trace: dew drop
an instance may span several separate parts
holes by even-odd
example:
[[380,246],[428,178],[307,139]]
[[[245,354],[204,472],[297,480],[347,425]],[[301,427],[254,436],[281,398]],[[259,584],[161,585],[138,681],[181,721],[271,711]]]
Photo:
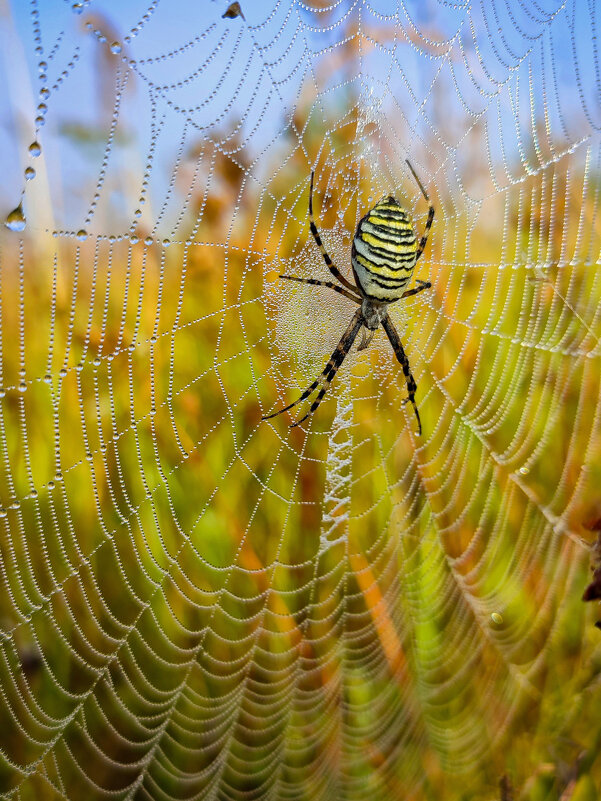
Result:
[[40,144],[36,141],[34,141],[28,148],[29,152],[32,156],[37,157],[41,154],[41,148]]
[[121,44],[117,41],[115,41],[110,45],[110,49],[111,53],[116,54],[114,55],[121,53],[122,49],[122,48]]
[[25,169],[24,174],[26,180],[31,180],[35,177],[36,173],[35,169],[30,166]]
[[171,243],[169,239],[168,238],[164,238],[162,241],[162,245],[166,248],[170,246]]
[[88,235],[86,230],[85,229],[81,229],[77,232],[76,236],[77,240],[82,242],[86,240]]
[[40,102],[37,107],[38,112],[41,114],[45,114],[47,110],[47,104],[43,102]]
[[8,214],[5,223],[7,228],[12,231],[19,232],[23,231],[26,226],[26,219],[23,212],[22,204],[18,204],[20,205]]
[[38,67],[39,72],[42,73],[46,71],[48,66],[47,62],[43,60],[39,62]]
[[65,378],[67,375],[67,369],[63,368],[59,371],[59,375],[61,378]]
[[35,123],[36,127],[40,127],[44,125],[46,121],[44,117],[40,115],[35,118]]
[[27,384],[24,382],[20,382],[17,387],[19,392],[24,393],[27,391]]
[[95,357],[93,361],[93,365],[97,367],[101,365],[101,360],[99,357]]
[[130,236],[130,240],[131,244],[135,244],[139,242],[139,238],[137,235],[133,234]]
[[3,508],[0,508],[0,518],[3,518],[7,516],[7,510]]
[[55,485],[55,483],[53,480],[49,480],[47,484],[47,488],[50,490],[54,489]]
[[134,212],[134,216],[137,218],[141,217],[142,212],[141,211],[140,209],[136,209]]
[[5,397],[6,393],[5,389],[2,387],[0,387],[0,399]]
[[39,92],[39,96],[44,100],[48,98],[50,94],[50,90],[46,87],[42,87]]
[[72,5],[72,11],[76,14],[80,15],[83,11],[83,3],[77,2]]
[[151,236],[147,236],[144,240],[144,244],[147,246],[149,246],[153,244],[153,239]]
[[52,377],[50,374],[46,374],[43,379],[46,384],[50,385],[52,382]]

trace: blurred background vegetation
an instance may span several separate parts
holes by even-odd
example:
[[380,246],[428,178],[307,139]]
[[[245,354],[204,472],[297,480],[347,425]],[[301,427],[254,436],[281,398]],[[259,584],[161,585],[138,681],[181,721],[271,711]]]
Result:
[[[219,52],[214,88],[203,67],[191,82],[202,97],[233,94],[228,114],[207,126],[163,102],[171,60],[160,60],[153,84],[119,25],[89,5],[67,33],[80,48],[65,68],[64,88],[80,59],[88,65],[69,102],[46,97],[48,125],[36,124],[43,155],[32,158],[38,175],[23,185],[24,231],[3,230],[1,241],[0,549],[1,553],[0,790],[8,798],[301,798],[594,800],[601,789],[600,638],[594,609],[582,603],[601,503],[599,204],[598,139],[585,127],[561,141],[542,117],[530,127],[530,148],[494,154],[490,120],[467,116],[449,74],[440,75],[427,93],[429,126],[412,117],[421,100],[404,105],[393,91],[376,99],[364,85],[370,58],[398,42],[399,22],[340,15],[340,7],[306,14],[337,47],[312,55],[312,72],[293,100],[276,91],[275,66],[265,58],[263,76],[281,106],[276,135],[256,146],[251,129],[271,116],[243,85],[245,39],[277,38],[277,26],[252,29],[254,11],[223,21],[216,3],[208,13],[206,50]],[[309,172],[316,169],[315,204],[324,241],[339,265],[347,265],[357,219],[389,190],[406,200],[420,232],[428,211],[403,163],[409,153],[437,208],[432,238],[415,274],[434,286],[394,312],[418,382],[424,441],[417,439],[411,410],[401,406],[405,384],[382,335],[362,354],[352,354],[308,430],[289,429],[285,416],[267,424],[259,417],[293,399],[316,376],[352,313],[345,300],[275,280],[279,271],[327,279],[307,222]],[[448,34],[426,15],[403,33],[407,73],[435,57]],[[11,126],[12,149],[22,157],[31,141],[31,122]],[[5,34],[19,40],[20,13],[4,16]],[[34,93],[25,67],[17,76],[20,97]],[[184,132],[172,137],[167,114],[180,116]],[[7,216],[19,192],[4,195]],[[45,26],[39,12],[27,24]]]

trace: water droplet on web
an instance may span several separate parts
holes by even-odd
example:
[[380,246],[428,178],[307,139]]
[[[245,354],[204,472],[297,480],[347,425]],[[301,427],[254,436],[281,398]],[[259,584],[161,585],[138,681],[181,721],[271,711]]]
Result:
[[41,148],[40,144],[36,141],[32,142],[34,143],[31,143],[28,149],[30,154],[35,157],[38,157],[41,153]]
[[7,228],[12,231],[19,232],[24,230],[26,226],[26,219],[23,212],[22,204],[19,204],[19,206],[9,213],[5,223]]
[[136,209],[134,212],[134,217],[138,218],[140,217],[142,213],[140,209]]
[[44,117],[40,115],[35,118],[35,123],[36,127],[40,127],[44,125],[45,123],[45,119]]
[[22,393],[26,392],[27,390],[27,384],[24,382],[20,382],[18,386],[18,391]]
[[149,246],[153,244],[153,239],[151,236],[147,236],[144,240],[144,244],[147,246]]
[[47,110],[47,104],[43,102],[40,102],[37,107],[38,112],[41,114],[45,114]]
[[43,61],[40,61],[38,65],[38,69],[40,73],[44,73],[47,69],[48,65],[46,61],[42,60]]
[[46,384],[51,384],[52,382],[52,377],[50,374],[46,374],[43,379]]
[[137,235],[133,234],[130,237],[130,242],[133,244],[135,244],[139,242],[139,238]]
[[25,169],[24,174],[26,180],[31,180],[35,177],[36,173],[35,169],[30,166]]
[[83,11],[83,3],[77,2],[72,5],[72,11],[76,14],[80,15]]
[[63,368],[59,371],[59,375],[61,378],[65,378],[67,375],[67,370],[64,368]]
[[85,229],[81,229],[77,232],[76,236],[77,240],[82,242],[86,240],[88,235],[86,230]]
[[119,54],[122,50],[122,46],[119,42],[115,41],[110,45],[110,49],[111,53],[115,54]]
[[93,365],[97,367],[100,366],[101,362],[101,360],[99,357],[95,357],[93,361]]
[[162,245],[166,248],[170,246],[171,243],[169,239],[168,238],[164,238],[162,241]]

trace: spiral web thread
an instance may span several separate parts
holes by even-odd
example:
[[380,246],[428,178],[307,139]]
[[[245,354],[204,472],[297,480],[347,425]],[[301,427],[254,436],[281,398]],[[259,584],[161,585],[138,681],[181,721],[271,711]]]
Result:
[[[601,86],[597,32],[601,13],[594,0],[506,0],[456,3],[381,0],[314,5],[298,2],[228,4],[60,2],[3,5],[5,119],[18,120],[3,132],[6,226],[0,244],[1,792],[8,798],[272,799],[455,798],[497,798],[502,775],[527,792],[541,779],[561,793],[575,778],[558,765],[593,765],[600,744],[597,633],[579,598],[587,581],[590,545],[601,508],[599,193]],[[307,225],[309,174],[315,169],[315,213],[327,251],[349,278],[351,238],[360,217],[385,193],[404,201],[421,236],[428,208],[405,163],[409,157],[437,209],[431,237],[415,274],[434,286],[390,309],[416,376],[423,435],[419,438],[400,369],[381,330],[367,350],[350,352],[317,413],[296,429],[288,412],[265,423],[259,418],[291,402],[317,377],[353,314],[352,303],[329,290],[276,280],[279,273],[331,280]]]

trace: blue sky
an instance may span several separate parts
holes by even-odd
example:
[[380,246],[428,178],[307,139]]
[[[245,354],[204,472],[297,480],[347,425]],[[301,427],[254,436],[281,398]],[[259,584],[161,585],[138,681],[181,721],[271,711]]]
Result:
[[[322,92],[329,86],[348,86],[358,95],[381,100],[379,124],[386,130],[386,114],[396,112],[406,116],[409,134],[418,138],[441,135],[451,161],[455,158],[449,119],[459,128],[470,126],[472,116],[483,115],[492,156],[529,157],[525,149],[532,144],[531,119],[547,120],[553,142],[575,143],[601,123],[599,69],[593,36],[601,20],[597,3],[587,1],[526,3],[510,0],[468,4],[458,8],[436,1],[341,3],[325,14],[298,3],[241,2],[246,19],[221,19],[228,2],[157,2],[150,14],[148,2],[91,1],[78,14],[74,2],[7,3],[0,19],[4,92],[0,96],[0,151],[3,155],[0,212],[10,211],[25,187],[24,168],[34,166],[39,176],[26,186],[43,228],[50,218],[69,223],[85,215],[100,174],[115,105],[116,82],[126,77],[104,191],[111,192],[118,211],[120,198],[142,181],[151,139],[154,97],[154,121],[160,128],[151,176],[153,200],[160,205],[180,147],[185,154],[215,126],[223,131],[233,120],[244,119],[241,136],[252,155],[286,131],[288,113],[302,92],[319,90],[317,100],[327,106],[333,97]],[[353,66],[339,59],[340,47],[327,51],[359,24],[366,38]],[[43,156],[33,159],[26,149],[37,135]],[[375,32],[384,46],[368,46]],[[45,124],[36,131],[35,116],[43,116]],[[48,99],[38,96],[43,86],[51,89]],[[113,40],[120,44],[120,54],[109,51]],[[45,102],[48,111],[40,115],[38,103]]]

